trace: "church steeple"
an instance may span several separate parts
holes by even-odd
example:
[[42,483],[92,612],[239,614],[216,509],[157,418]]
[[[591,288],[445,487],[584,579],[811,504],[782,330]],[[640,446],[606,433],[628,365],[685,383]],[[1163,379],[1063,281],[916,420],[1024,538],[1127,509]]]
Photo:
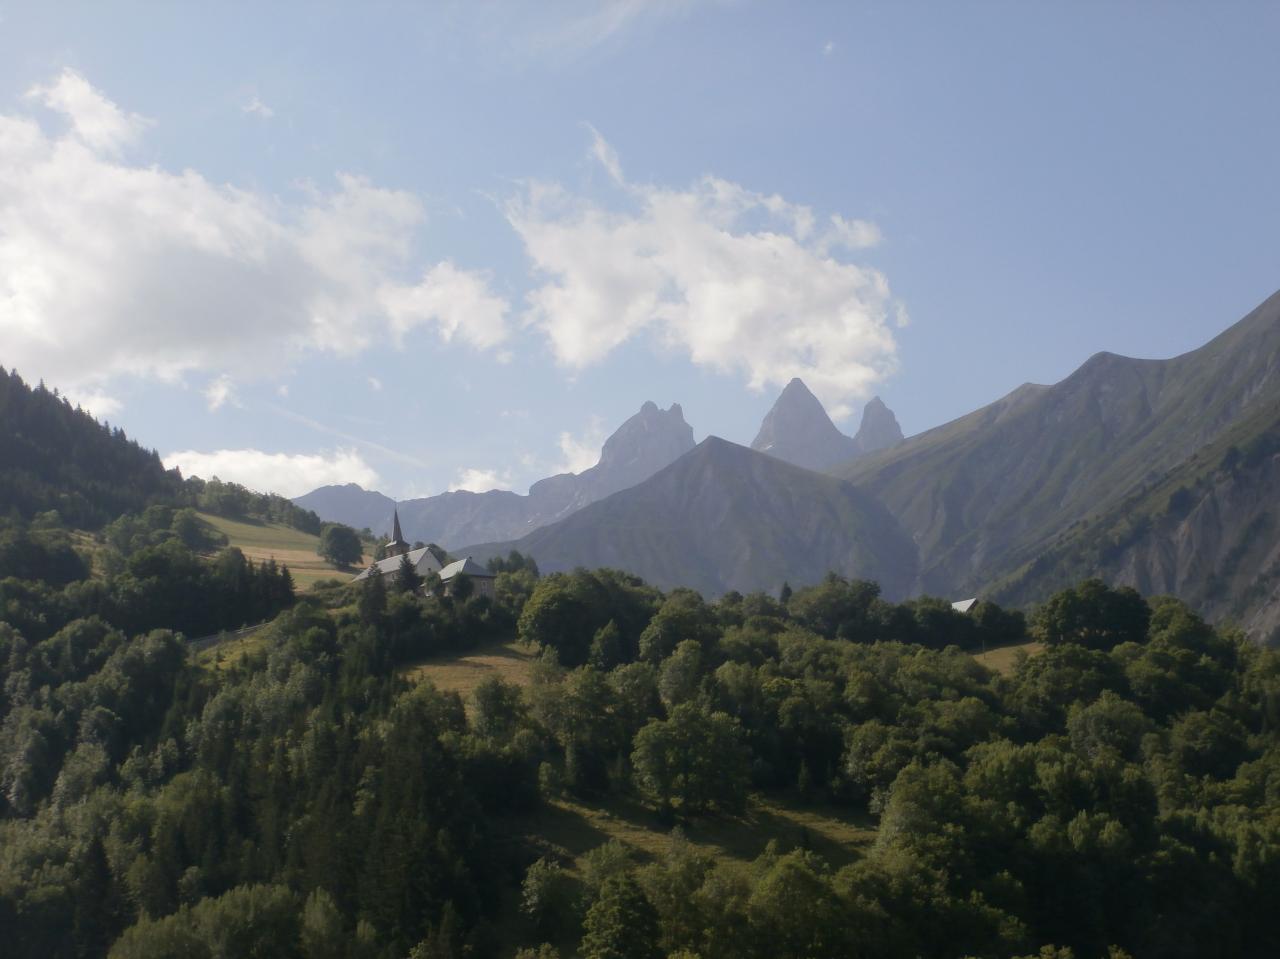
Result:
[[385,552],[387,557],[392,557],[402,555],[408,552],[410,548],[409,544],[403,539],[400,522],[398,516],[398,507],[393,511],[393,531],[391,540],[385,546]]

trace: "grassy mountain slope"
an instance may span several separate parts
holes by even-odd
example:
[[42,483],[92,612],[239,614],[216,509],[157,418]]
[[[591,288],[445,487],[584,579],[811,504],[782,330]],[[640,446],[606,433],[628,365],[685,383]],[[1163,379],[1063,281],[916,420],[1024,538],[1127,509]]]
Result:
[[[200,518],[227,537],[227,545],[239,548],[246,557],[258,563],[273,559],[287,566],[299,591],[308,589],[317,581],[334,578],[347,579],[352,575],[352,570],[335,567],[316,554],[320,536],[278,523],[269,523],[253,520],[232,519],[201,512]],[[373,561],[367,552],[358,567],[362,567]]]
[[1066,379],[1051,387],[1026,385],[986,408],[839,469],[840,475],[879,498],[911,533],[920,549],[922,590],[953,595],[983,590],[996,578],[1032,561],[1053,539],[1076,522],[1102,512],[1160,481],[1172,470],[1258,412],[1280,406],[1280,297],[1279,293],[1202,348],[1169,360],[1138,360],[1101,352]]
[[1087,576],[1101,575],[1109,581],[1132,586],[1147,594],[1172,593],[1213,619],[1231,619],[1261,642],[1280,643],[1280,470],[1280,408],[1262,408],[1149,486],[1138,490],[1091,520],[1074,524],[1042,552],[993,588],[993,598],[1000,602],[1023,603],[1032,601]]
[[871,497],[841,481],[796,467],[713,436],[644,483],[606,498],[517,541],[461,550],[482,558],[515,548],[534,556],[544,572],[605,565],[634,572],[660,588],[690,586],[712,596],[732,589],[777,591],[785,581],[795,585],[817,582],[829,571],[879,580],[888,596],[905,595],[915,577],[915,548],[889,513]]

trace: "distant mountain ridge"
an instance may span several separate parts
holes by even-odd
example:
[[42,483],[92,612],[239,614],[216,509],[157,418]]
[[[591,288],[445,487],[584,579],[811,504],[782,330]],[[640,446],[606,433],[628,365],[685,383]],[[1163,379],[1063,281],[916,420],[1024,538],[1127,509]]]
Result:
[[[1040,558],[1075,526],[1103,518],[1125,501],[1135,502],[1234,431],[1243,430],[1241,444],[1268,428],[1269,414],[1280,415],[1280,293],[1201,348],[1168,360],[1143,360],[1100,352],[1055,386],[1025,385],[990,405],[889,449],[839,467],[835,472],[881,500],[912,535],[920,550],[920,589],[944,595],[970,594],[988,589]],[[1209,566],[1224,560],[1237,519],[1220,516],[1215,535],[1202,525],[1197,538]],[[1016,595],[1027,600],[1043,598],[1052,579],[1023,573]],[[1069,564],[1077,577],[1096,573],[1123,580],[1120,570],[1106,563],[1092,565],[1077,558]],[[1145,581],[1157,589],[1178,587],[1178,576],[1160,574]],[[1151,551],[1176,549],[1166,538],[1150,540]],[[1280,499],[1280,489],[1266,486],[1270,496]],[[1266,470],[1253,480],[1267,486]],[[1127,577],[1143,582],[1136,568]]]
[[322,487],[294,500],[324,518],[380,533],[390,528],[393,509],[398,508],[404,534],[411,540],[449,544],[517,538],[622,489],[639,483],[694,447],[693,434],[678,403],[664,411],[649,400],[604,443],[598,464],[578,474],[564,473],[536,482],[527,495],[498,490],[484,492],[456,491],[400,502],[352,484]]
[[807,469],[825,470],[848,462],[861,455],[892,446],[902,441],[903,435],[894,415],[877,395],[864,408],[862,423],[856,436],[850,437],[842,433],[833,423],[822,404],[799,378],[793,378],[786,386],[765,418],[750,448]]
[[483,560],[514,548],[534,556],[544,573],[579,567],[609,566],[627,570],[662,588],[690,586],[714,597],[729,590],[777,592],[783,583],[801,584],[817,582],[828,572],[879,580],[887,596],[907,596],[916,578],[915,546],[893,517],[874,499],[851,485],[712,436],[685,455],[644,482],[599,501],[515,541],[469,546],[462,551]]

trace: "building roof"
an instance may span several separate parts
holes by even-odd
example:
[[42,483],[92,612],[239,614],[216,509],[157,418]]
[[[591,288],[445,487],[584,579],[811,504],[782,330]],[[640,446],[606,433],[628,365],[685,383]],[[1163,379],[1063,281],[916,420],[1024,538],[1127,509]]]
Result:
[[400,522],[398,516],[398,507],[393,512],[393,529],[392,538],[388,541],[387,546],[408,546],[407,542],[403,538]]
[[[431,572],[441,572],[441,563],[429,546],[417,549],[404,554],[414,566],[416,571],[421,575]],[[375,563],[354,577],[353,581],[363,580],[370,576],[374,567],[379,568],[383,575],[393,575],[399,567],[403,556],[392,556]]]
[[461,572],[472,577],[495,578],[495,574],[469,557],[465,559],[453,562],[441,569],[439,573],[442,582],[447,582]]
[[961,613],[967,613],[977,604],[978,600],[977,597],[955,602],[951,604],[953,609]]

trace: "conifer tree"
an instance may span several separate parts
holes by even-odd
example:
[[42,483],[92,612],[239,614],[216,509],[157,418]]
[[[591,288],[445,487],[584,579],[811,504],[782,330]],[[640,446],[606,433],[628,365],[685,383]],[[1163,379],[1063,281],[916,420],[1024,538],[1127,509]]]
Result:
[[374,566],[370,574],[364,582],[358,602],[358,607],[361,619],[367,623],[375,623],[382,617],[386,609],[387,597],[386,588],[380,567]]
[[422,584],[422,580],[409,558],[408,554],[402,554],[396,576],[396,589],[401,592],[411,594],[416,593]]

